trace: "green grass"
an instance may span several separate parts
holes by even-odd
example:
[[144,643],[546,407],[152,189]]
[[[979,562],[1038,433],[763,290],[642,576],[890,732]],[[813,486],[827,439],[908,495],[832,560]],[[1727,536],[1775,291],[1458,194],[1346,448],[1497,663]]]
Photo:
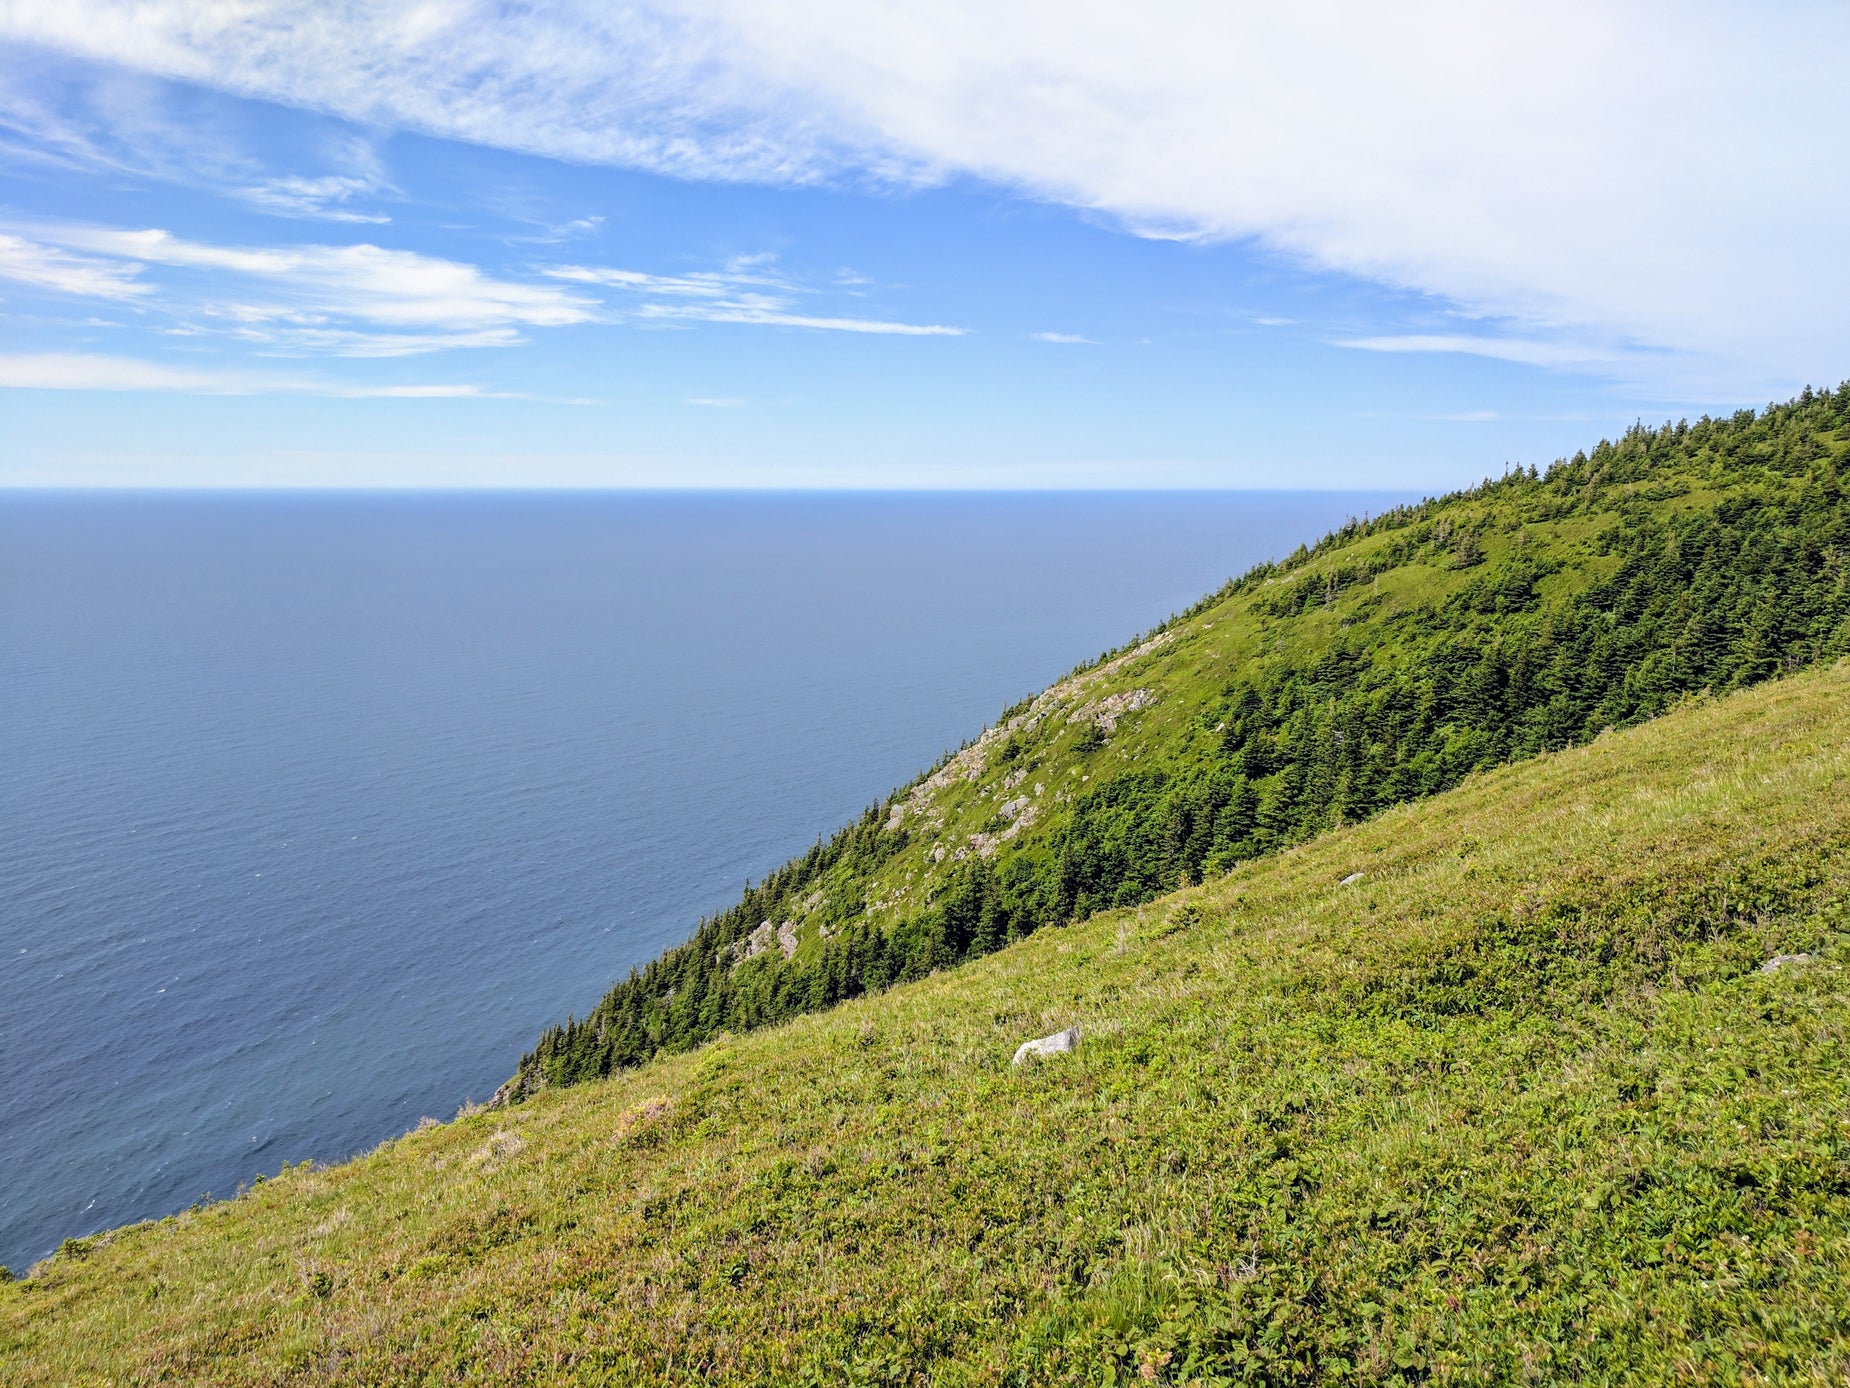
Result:
[[[1841,665],[1682,707],[1653,723],[1499,770],[1135,909],[1109,912],[883,994],[413,1134],[339,1168],[289,1171],[229,1201],[95,1238],[0,1291],[0,1377],[8,1383],[652,1383],[1842,1383],[1850,1373],[1850,999],[1842,940],[1850,868],[1850,674]],[[1076,1054],[1011,1070],[1018,1042],[1075,1023],[1086,1033]],[[1767,975],[1762,960],[1798,951],[1815,958]]]

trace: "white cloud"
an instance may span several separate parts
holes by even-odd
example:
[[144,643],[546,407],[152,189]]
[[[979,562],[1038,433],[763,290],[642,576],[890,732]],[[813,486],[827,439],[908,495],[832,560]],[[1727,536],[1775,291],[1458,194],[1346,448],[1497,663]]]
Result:
[[545,225],[536,233],[511,237],[512,241],[546,245],[559,244],[581,237],[595,236],[601,231],[605,220],[601,215],[589,215],[572,219],[560,225]]
[[249,204],[274,215],[355,223],[385,224],[392,219],[382,212],[358,210],[351,204],[389,190],[384,167],[373,145],[368,140],[352,137],[329,142],[325,155],[328,162],[336,165],[341,172],[312,176],[296,174],[265,178],[234,191]]
[[1586,367],[1616,363],[1620,355],[1612,349],[1573,343],[1461,335],[1407,334],[1336,340],[1332,345],[1359,350],[1393,353],[1453,353],[1473,355],[1517,363],[1553,367]]
[[102,355],[49,353],[0,355],[0,388],[67,390],[152,391],[222,394],[251,393],[243,379],[231,374]]
[[245,318],[240,324],[222,329],[224,335],[256,346],[293,354],[322,354],[358,358],[394,358],[450,349],[515,346],[525,340],[516,329],[503,327],[461,332],[394,333],[298,324],[286,310],[267,311],[253,306],[231,305],[215,309],[220,315]]
[[698,272],[684,276],[666,276],[610,267],[562,266],[547,269],[544,273],[549,277],[566,281],[646,294],[721,300],[741,285],[775,283],[759,277],[743,278],[711,272]]
[[393,190],[373,142],[349,130],[322,130],[303,158],[322,172],[277,172],[254,150],[248,112],[226,98],[208,96],[116,67],[98,70],[56,60],[42,50],[23,50],[0,44],[0,156],[26,164],[43,164],[80,174],[115,174],[211,190],[273,215],[346,222],[383,223],[390,217],[354,204]]
[[748,403],[745,399],[733,397],[695,397],[687,399],[684,403],[690,406],[730,409],[745,407]]
[[[964,328],[804,311],[801,301],[817,292],[777,275],[771,256],[735,257],[720,270],[661,275],[610,267],[564,266],[541,271],[545,282],[531,283],[493,276],[475,265],[376,245],[229,246],[189,240],[163,230],[62,224],[30,226],[32,239],[0,232],[0,276],[72,293],[140,301],[161,308],[174,321],[153,329],[165,335],[219,335],[273,352],[370,358],[398,357],[448,349],[516,346],[527,330],[623,320],[661,326],[705,322],[910,336],[962,335]],[[145,276],[150,269],[168,272],[156,285]],[[615,310],[605,301],[614,293],[623,301]]]
[[635,313],[639,319],[692,320],[716,323],[752,324],[883,335],[918,336],[963,336],[967,329],[943,325],[924,325],[873,319],[791,313],[772,305],[740,304],[705,307],[662,305],[645,305]]
[[373,191],[375,186],[367,179],[341,175],[331,175],[318,178],[291,176],[269,179],[239,191],[244,200],[261,209],[282,215],[361,223],[387,223],[391,218],[385,214],[357,212],[343,205],[356,196]]
[[665,276],[612,267],[562,266],[544,271],[551,278],[629,293],[645,300],[627,311],[632,319],[660,323],[693,322],[778,326],[859,333],[912,336],[962,336],[968,330],[946,325],[925,325],[853,316],[835,316],[797,312],[798,302],[815,291],[773,274],[773,258],[767,255],[734,258],[724,270]]
[[473,385],[449,383],[430,384],[382,385],[336,388],[329,392],[350,398],[421,399],[487,398],[506,399],[523,397],[501,392],[486,392]]
[[1196,238],[1252,237],[1311,264],[1442,297],[1482,315],[1572,331],[1583,341],[1650,348],[1633,368],[1829,377],[1849,362],[1850,182],[1829,176],[1847,107],[1841,75],[1850,64],[1850,10],[1816,2],[1776,8],[1573,0],[1527,8],[1440,1],[1366,8],[1324,0],[1266,8],[1155,0],[1134,7],[1097,0],[945,1],[879,6],[836,0],[705,0],[612,5],[599,0],[432,0],[411,8],[341,0],[252,0],[205,6],[183,0],[13,0],[0,14],[0,33],[132,68],[347,116],[576,160],[609,162],[698,177],[798,182],[857,176],[912,182],[970,173],[1116,218],[1141,234]]
[[1077,334],[1049,331],[1028,334],[1032,340],[1055,344],[1078,345],[1097,345],[1093,339]]
[[[193,334],[211,331],[274,350],[365,357],[401,356],[450,348],[508,346],[522,341],[524,329],[561,327],[597,321],[602,311],[598,301],[552,284],[521,282],[494,277],[474,265],[376,245],[302,245],[261,248],[216,245],[184,239],[164,231],[64,225],[29,227],[34,239],[0,234],[0,275],[74,292],[158,302],[178,321],[164,332]],[[150,266],[172,272],[157,287],[143,276]]]
[[0,278],[75,295],[127,300],[147,294],[151,287],[137,279],[141,268],[138,264],[75,255],[57,248],[33,243],[16,236],[0,233]]
[[354,386],[298,376],[182,366],[102,354],[68,353],[0,354],[0,389],[20,389],[182,393],[210,395],[308,394],[350,398],[478,398],[487,394],[473,385],[448,383]]
[[532,285],[496,279],[469,264],[367,244],[342,246],[308,245],[262,248],[220,246],[185,240],[158,229],[131,231],[77,227],[62,229],[63,243],[98,253],[129,257],[151,264],[227,273],[262,281],[297,305],[384,325],[472,330],[516,326],[555,327],[590,321],[597,311],[594,303],[547,285]]

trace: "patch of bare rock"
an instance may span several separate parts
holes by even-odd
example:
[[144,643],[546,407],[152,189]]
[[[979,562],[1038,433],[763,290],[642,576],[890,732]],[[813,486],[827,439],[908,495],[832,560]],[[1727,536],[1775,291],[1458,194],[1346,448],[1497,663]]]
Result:
[[[982,777],[991,750],[1017,732],[1030,731],[1093,685],[1174,640],[1174,631],[1163,631],[1103,664],[1060,681],[1037,696],[1027,709],[986,730],[978,739],[949,758],[943,765],[913,786],[904,799],[890,805],[885,827],[896,831],[908,817],[922,817],[929,808],[936,792],[959,780],[974,782]],[[1156,701],[1153,691],[1142,689],[1111,695],[1086,704],[1067,715],[1067,721],[1092,720],[1108,733],[1122,714],[1143,708]],[[1016,778],[1004,787],[1011,790],[1021,782]],[[1024,769],[1010,775],[1026,777]]]
[[732,967],[736,969],[741,964],[766,952],[775,943],[786,962],[795,954],[798,944],[795,922],[787,920],[776,925],[767,920],[760,923],[745,939],[734,942],[728,949]]
[[1115,731],[1119,718],[1125,714],[1138,711],[1155,703],[1156,696],[1152,690],[1140,688],[1111,695],[1082,705],[1067,715],[1068,723],[1091,722],[1106,734]]
[[1813,957],[1810,953],[1779,954],[1764,962],[1760,967],[1759,972],[1766,974],[1777,972],[1783,968],[1810,962]]
[[1077,1026],[1047,1036],[1027,1041],[1018,1047],[1010,1064],[1019,1066],[1032,1059],[1073,1052],[1076,1048],[1083,1035]]

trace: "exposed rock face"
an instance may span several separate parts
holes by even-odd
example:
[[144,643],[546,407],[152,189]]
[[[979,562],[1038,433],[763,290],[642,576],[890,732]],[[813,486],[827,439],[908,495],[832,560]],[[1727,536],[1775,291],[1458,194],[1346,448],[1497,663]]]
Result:
[[744,940],[734,942],[730,947],[732,968],[765,952],[775,943],[786,961],[796,953],[798,942],[795,923],[787,920],[777,926],[767,919],[759,924]]
[[1024,1042],[1016,1051],[1011,1064],[1018,1066],[1033,1058],[1051,1056],[1074,1051],[1081,1038],[1080,1028],[1074,1027],[1045,1037]]
[[1774,973],[1784,967],[1810,962],[1813,956],[1807,953],[1777,955],[1762,964],[1759,971],[1763,973]]
[[[959,780],[978,781],[987,767],[990,752],[1017,731],[1029,731],[1101,679],[1116,673],[1128,664],[1163,647],[1175,638],[1173,630],[1161,632],[1114,659],[1055,684],[1035,698],[1026,710],[986,730],[977,740],[948,759],[945,764],[911,788],[906,799],[889,806],[886,827],[896,831],[909,816],[922,817],[930,810],[935,792]],[[1142,689],[1109,696],[1086,704],[1067,714],[1067,721],[1092,719],[1106,732],[1113,730],[1119,715],[1146,707],[1156,699],[1151,690]]]
[[1115,694],[1084,704],[1068,715],[1068,722],[1090,721],[1103,732],[1109,733],[1115,730],[1119,718],[1124,714],[1138,711],[1154,703],[1156,697],[1153,691],[1142,688]]
[[1038,809],[1025,796],[1013,801],[1005,802],[998,811],[1010,822],[1000,833],[978,832],[969,836],[968,845],[959,848],[952,856],[954,860],[963,860],[973,849],[979,857],[987,858],[994,854],[1001,843],[1015,836],[1032,825],[1038,817]]

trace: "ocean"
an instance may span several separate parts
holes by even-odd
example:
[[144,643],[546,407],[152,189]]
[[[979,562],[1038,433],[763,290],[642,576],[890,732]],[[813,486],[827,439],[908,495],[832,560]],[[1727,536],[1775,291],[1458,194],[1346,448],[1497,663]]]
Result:
[[0,1260],[19,1272],[65,1237],[171,1212],[302,1159],[338,1160],[492,1092],[545,1025],[590,1008],[611,981],[688,934],[698,919],[980,730],[1004,708],[1259,562],[1409,497],[1377,493],[1041,494],[0,494]]

